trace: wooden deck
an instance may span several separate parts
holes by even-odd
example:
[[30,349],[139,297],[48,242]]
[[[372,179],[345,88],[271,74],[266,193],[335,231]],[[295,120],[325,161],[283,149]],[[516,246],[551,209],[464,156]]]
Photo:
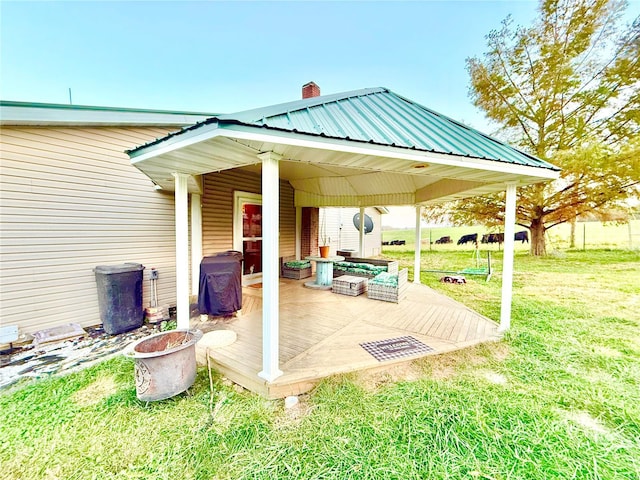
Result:
[[230,346],[211,350],[210,357],[215,368],[233,381],[268,398],[278,398],[303,393],[311,389],[320,379],[331,375],[359,370],[374,369],[411,361],[426,354],[380,362],[358,344],[365,342],[389,339],[409,335],[433,348],[427,355],[439,354],[496,339],[497,324],[465,306],[423,285],[410,284],[407,297],[398,304],[369,299],[366,294],[355,297],[304,288],[303,281],[280,279],[280,369],[285,373],[273,382],[266,382],[256,375],[262,370],[262,308],[261,289],[243,288],[243,309],[240,315],[229,321],[228,327],[237,333],[238,340]]

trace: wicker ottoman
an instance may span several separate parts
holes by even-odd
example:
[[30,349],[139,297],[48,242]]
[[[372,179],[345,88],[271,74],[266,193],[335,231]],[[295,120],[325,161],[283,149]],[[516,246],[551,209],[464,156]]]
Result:
[[332,288],[333,293],[334,293],[352,296],[357,296],[367,291],[367,279],[363,277],[344,275],[343,276],[337,277],[333,279]]

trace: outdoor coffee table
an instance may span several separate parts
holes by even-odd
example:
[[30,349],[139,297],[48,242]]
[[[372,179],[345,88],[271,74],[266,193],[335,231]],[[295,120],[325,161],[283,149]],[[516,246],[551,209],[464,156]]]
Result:
[[314,281],[305,283],[304,286],[310,288],[325,290],[329,290],[332,288],[333,274],[333,266],[334,262],[343,261],[345,257],[336,255],[336,256],[323,257],[317,256],[309,256],[305,259],[316,262],[316,277]]

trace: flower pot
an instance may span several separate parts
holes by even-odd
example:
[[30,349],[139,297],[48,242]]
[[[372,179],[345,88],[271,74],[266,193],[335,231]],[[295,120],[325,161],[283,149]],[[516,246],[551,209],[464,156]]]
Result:
[[329,256],[329,254],[330,246],[319,246],[320,256],[323,258],[328,258]]
[[196,367],[195,344],[202,336],[202,332],[198,330],[172,330],[151,335],[141,339],[131,345],[125,350],[124,354],[135,360],[135,379],[137,399],[144,401],[154,401],[166,399],[185,391],[194,383],[196,375]]

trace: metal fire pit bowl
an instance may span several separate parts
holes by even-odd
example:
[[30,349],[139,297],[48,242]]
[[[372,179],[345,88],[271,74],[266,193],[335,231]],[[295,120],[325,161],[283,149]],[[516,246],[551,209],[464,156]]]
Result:
[[135,360],[135,379],[137,398],[142,401],[156,401],[166,399],[185,391],[194,383],[196,375],[196,367],[195,344],[202,336],[202,332],[198,330],[172,330],[151,335],[132,344],[124,351],[125,355]]

